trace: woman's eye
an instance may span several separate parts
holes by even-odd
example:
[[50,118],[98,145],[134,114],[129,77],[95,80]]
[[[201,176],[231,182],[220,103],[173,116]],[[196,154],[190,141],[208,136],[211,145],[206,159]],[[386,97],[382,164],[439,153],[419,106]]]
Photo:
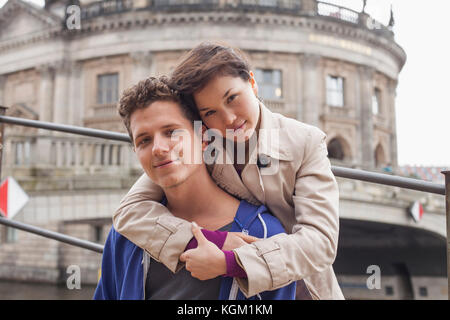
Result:
[[238,95],[235,94],[230,96],[229,96],[227,100],[227,103],[231,103],[236,97]]
[[171,129],[166,131],[166,136],[171,137],[175,131],[174,129]]
[[215,113],[215,111],[213,110],[209,110],[211,111],[206,112],[204,116],[206,117],[211,115]]

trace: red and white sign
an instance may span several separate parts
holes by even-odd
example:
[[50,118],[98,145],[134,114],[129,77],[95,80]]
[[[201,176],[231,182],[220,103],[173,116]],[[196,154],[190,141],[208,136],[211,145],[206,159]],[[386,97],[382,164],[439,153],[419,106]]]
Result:
[[422,217],[424,212],[422,204],[418,201],[415,201],[413,205],[411,206],[410,211],[411,214],[415,221],[418,222],[420,221]]
[[28,202],[29,198],[28,196],[19,185],[12,177],[8,177],[1,183],[0,188],[0,213],[7,218],[12,219],[25,205]]

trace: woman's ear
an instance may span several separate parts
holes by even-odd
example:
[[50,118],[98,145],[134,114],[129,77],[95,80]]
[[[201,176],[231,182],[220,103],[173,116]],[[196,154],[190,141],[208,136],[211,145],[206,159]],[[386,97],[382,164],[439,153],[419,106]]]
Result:
[[209,137],[207,132],[208,128],[203,124],[202,125],[202,135],[201,133],[202,141],[202,151],[205,151],[210,141],[209,142]]
[[254,74],[251,70],[249,73],[250,77],[249,81],[252,87],[252,89],[256,97],[258,96],[258,86],[254,76]]

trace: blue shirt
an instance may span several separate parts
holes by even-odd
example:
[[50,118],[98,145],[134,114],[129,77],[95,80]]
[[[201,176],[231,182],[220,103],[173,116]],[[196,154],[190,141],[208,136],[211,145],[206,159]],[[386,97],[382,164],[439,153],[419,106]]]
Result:
[[[102,270],[101,277],[93,297],[95,300],[108,299],[142,300],[145,296],[145,285],[143,259],[143,250],[120,234],[112,227],[105,244],[102,260]],[[265,206],[255,206],[245,201],[241,201],[235,217],[231,227],[231,232],[245,232],[253,236],[260,238],[270,237],[273,235],[286,232],[285,231],[278,219],[270,214]],[[293,282],[286,286],[275,290],[263,292],[248,299],[254,300],[258,299],[271,300],[295,300],[296,284],[297,283]],[[247,299],[239,289],[235,280],[229,277],[222,277],[219,296],[211,299],[227,300],[232,299],[242,300]]]

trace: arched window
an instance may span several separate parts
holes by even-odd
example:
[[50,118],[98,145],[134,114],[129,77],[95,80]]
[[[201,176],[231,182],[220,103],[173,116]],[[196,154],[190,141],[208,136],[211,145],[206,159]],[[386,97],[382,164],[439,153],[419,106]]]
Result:
[[374,154],[375,162],[375,166],[378,167],[385,166],[387,163],[385,153],[383,147],[380,145],[382,144],[378,144],[375,150],[375,156]]
[[335,138],[331,140],[328,145],[328,157],[331,158],[340,160],[344,160],[345,155],[343,149],[341,142],[336,138]]

